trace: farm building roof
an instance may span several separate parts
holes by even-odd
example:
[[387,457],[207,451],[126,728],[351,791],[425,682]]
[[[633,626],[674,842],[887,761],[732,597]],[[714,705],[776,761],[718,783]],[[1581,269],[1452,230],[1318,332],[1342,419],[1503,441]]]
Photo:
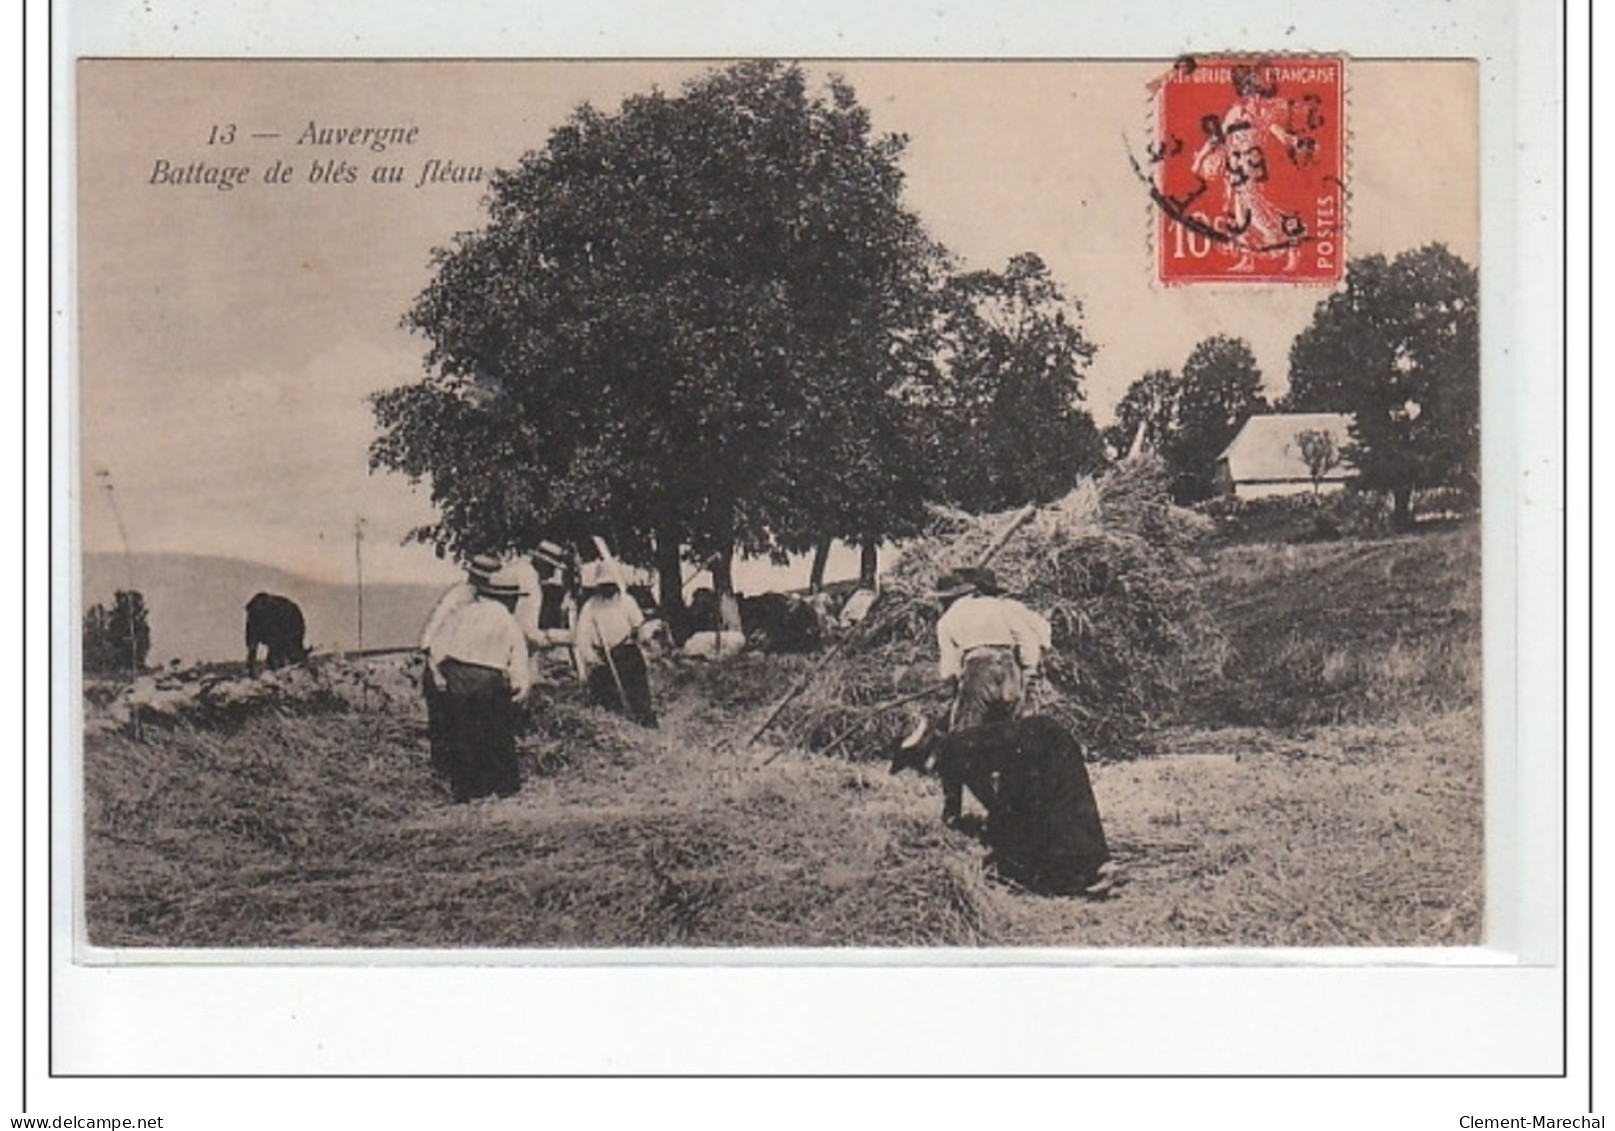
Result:
[[[1350,442],[1349,429],[1352,419],[1349,414],[1312,413],[1257,415],[1250,417],[1218,459],[1227,461],[1229,478],[1234,482],[1310,480],[1311,476],[1302,453],[1298,437],[1304,431],[1328,432],[1333,438],[1338,451]],[[1324,481],[1344,479],[1353,473],[1349,462],[1344,462],[1325,473]]]

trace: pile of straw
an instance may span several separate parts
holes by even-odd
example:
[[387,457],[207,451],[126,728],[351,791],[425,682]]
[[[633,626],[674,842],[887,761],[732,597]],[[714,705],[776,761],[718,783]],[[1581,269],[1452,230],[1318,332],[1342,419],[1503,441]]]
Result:
[[[1096,758],[1130,758],[1151,748],[1151,728],[1193,670],[1216,652],[1218,631],[1200,599],[1197,562],[1187,550],[1206,530],[1206,520],[1171,505],[1161,464],[1142,459],[1081,483],[1009,536],[989,562],[1003,588],[1049,619],[1053,630],[1053,650],[1044,660],[1045,680],[1032,709],[1062,719]],[[943,572],[980,562],[1014,519],[1011,515],[973,516],[960,511],[936,510],[928,534],[907,544],[870,618],[785,715],[784,724],[795,741],[826,752],[876,749],[898,734],[909,721],[903,708],[935,712],[944,702],[940,694],[881,711],[880,705],[937,684],[935,625],[940,610],[931,593]]]
[[203,668],[146,674],[114,690],[106,684],[86,688],[86,732],[130,730],[141,724],[168,727],[184,724],[200,726],[238,725],[251,718],[266,714],[288,717],[353,710],[406,711],[420,703],[420,660],[410,652],[358,658],[326,657],[249,677],[238,671]]
[[951,841],[934,817],[934,800],[917,779],[897,779],[824,759],[800,759],[769,774],[741,773],[745,761],[715,756],[710,742],[681,743],[670,727],[657,735],[557,695],[536,708],[524,740],[524,786],[517,797],[454,806],[428,765],[423,719],[390,711],[335,711],[294,718],[265,712],[231,728],[147,727],[143,740],[116,730],[93,736],[85,746],[85,916],[93,943],[120,946],[975,946],[993,937],[989,891],[968,845]]

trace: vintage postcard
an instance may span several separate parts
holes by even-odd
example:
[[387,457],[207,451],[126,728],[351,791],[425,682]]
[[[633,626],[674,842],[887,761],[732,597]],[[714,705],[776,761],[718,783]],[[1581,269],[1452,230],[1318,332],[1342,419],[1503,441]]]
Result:
[[233,62],[88,59],[79,64],[80,461],[85,669],[83,942],[94,948],[1456,946],[1484,941],[1476,68],[1469,62],[1256,58],[1119,62]]
[[[892,59],[788,55],[626,59],[76,58],[73,63],[75,666],[68,959],[76,968],[155,967],[178,982],[194,962],[429,968],[520,964],[564,1016],[585,1017],[603,964],[624,987],[658,964],[954,966],[967,996],[977,967],[1062,965],[1122,954],[1132,964],[1346,962],[1392,953],[1452,971],[1508,940],[1512,911],[1491,904],[1496,795],[1485,771],[1499,685],[1482,615],[1512,577],[1482,568],[1484,532],[1509,526],[1486,465],[1497,375],[1484,372],[1483,65],[1472,57],[1392,57],[1275,45],[1106,59]],[[556,1048],[537,1072],[686,1067],[659,1054],[616,1061]],[[508,1071],[512,1060],[449,1053],[440,1068],[409,1053],[404,1071]],[[896,1050],[879,1066],[809,1056],[816,1071],[927,1071]],[[459,1009],[425,974],[388,991]],[[77,1039],[82,1063],[158,1062]],[[154,1026],[184,1027],[179,1005],[146,1001]],[[1021,1068],[1060,1072],[1072,1052],[1050,1047]]]

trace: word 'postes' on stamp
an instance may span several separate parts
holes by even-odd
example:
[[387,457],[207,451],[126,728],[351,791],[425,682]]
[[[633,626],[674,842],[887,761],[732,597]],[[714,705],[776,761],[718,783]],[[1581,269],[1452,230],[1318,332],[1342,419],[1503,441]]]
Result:
[[1158,209],[1156,236],[1159,278],[1163,283],[1230,282],[1329,284],[1342,279],[1344,258],[1344,59],[1335,55],[1267,60],[1248,57],[1180,59],[1157,87],[1157,136],[1148,153],[1153,169],[1151,195]]

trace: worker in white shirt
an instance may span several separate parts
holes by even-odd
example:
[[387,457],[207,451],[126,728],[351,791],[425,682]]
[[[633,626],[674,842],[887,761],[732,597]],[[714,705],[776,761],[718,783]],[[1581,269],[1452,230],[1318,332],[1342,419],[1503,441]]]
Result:
[[542,600],[539,573],[533,562],[524,556],[515,555],[503,567],[508,578],[517,585],[519,592],[513,613],[524,634],[530,649],[541,645],[543,641],[538,630],[540,609]]
[[616,563],[602,560],[585,563],[580,574],[584,599],[574,627],[573,646],[579,679],[587,686],[591,699],[599,706],[619,711],[642,726],[655,728],[658,724],[651,698],[647,666],[638,636],[646,621],[638,602],[625,592]]
[[[475,600],[478,586],[486,584],[502,564],[492,555],[480,554],[472,557],[466,565],[466,578],[445,591],[434,607],[421,633],[419,647],[422,657],[429,656],[432,643],[446,621],[453,612]],[[445,775],[449,772],[448,745],[444,727],[445,715],[441,708],[442,687],[435,683],[430,661],[423,664],[422,689],[427,712],[429,748],[432,768]]]
[[428,649],[429,676],[439,690],[447,768],[454,800],[460,802],[494,793],[507,797],[517,792],[520,784],[515,748],[519,705],[526,700],[530,686],[526,639],[512,612],[521,587],[514,577],[501,570],[476,585],[475,599],[450,611],[433,636]]
[[423,652],[429,650],[433,638],[451,613],[459,607],[470,603],[475,599],[478,586],[485,585],[502,564],[499,558],[488,554],[479,554],[472,557],[466,565],[466,578],[447,589],[434,607],[421,633],[420,648]]
[[1047,620],[1020,602],[1004,596],[992,571],[983,567],[954,570],[938,580],[936,596],[945,609],[937,624],[940,676],[953,687],[950,730],[1014,718],[1025,706],[1029,686],[1037,679],[1044,651],[1052,644],[1052,633]]

